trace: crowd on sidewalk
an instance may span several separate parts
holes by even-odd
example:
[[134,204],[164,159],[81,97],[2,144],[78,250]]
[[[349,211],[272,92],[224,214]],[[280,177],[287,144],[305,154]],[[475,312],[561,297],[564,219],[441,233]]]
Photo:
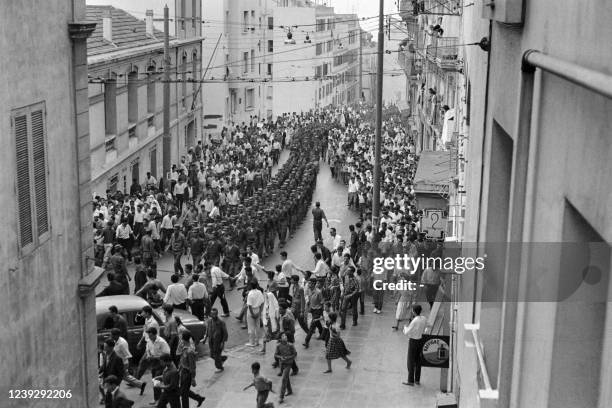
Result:
[[[297,326],[305,333],[303,347],[308,349],[315,333],[329,367],[323,374],[332,373],[332,361],[341,357],[351,369],[350,353],[342,337],[349,314],[355,327],[365,312],[365,294],[374,294],[374,314],[383,311],[384,291],[372,291],[372,267],[374,258],[399,254],[428,255],[442,250],[421,232],[412,183],[418,161],[413,142],[401,124],[397,107],[386,107],[384,114],[380,229],[373,230],[371,219],[373,179],[373,126],[366,118],[371,107],[359,105],[282,116],[275,122],[230,130],[220,146],[196,149],[185,159],[187,171],[181,165],[175,182],[160,189],[156,181],[136,188],[127,195],[120,194],[97,200],[95,207],[97,262],[109,269],[109,285],[100,295],[129,293],[127,264],[133,257],[136,271],[134,293],[147,299],[152,306],[164,306],[169,321],[176,321],[172,314],[174,308],[188,309],[202,320],[207,319],[207,337],[210,353],[218,373],[223,372],[223,350],[228,335],[224,319],[231,313],[225,299],[226,282],[242,291],[243,305],[236,317],[249,332],[248,347],[261,347],[260,352],[265,354],[267,342],[276,341],[275,365],[281,378],[280,403],[293,392],[290,377],[299,373],[295,334]],[[319,202],[312,207],[314,242],[311,248],[313,264],[296,266],[285,251],[281,252],[282,263],[273,270],[263,269],[260,260],[275,250],[277,238],[281,249],[309,210],[320,160],[329,161],[334,178],[348,186],[347,206],[359,215],[360,221],[348,227],[349,235],[344,240],[333,227],[324,235],[321,226],[328,220]],[[152,374],[158,379],[154,404],[176,407],[181,396],[186,408],[190,396],[201,404],[203,398],[191,392],[180,372],[191,368],[182,366],[180,355],[191,346],[177,328],[175,339],[184,339],[170,345],[152,328],[146,326],[144,342],[156,369]],[[383,280],[416,279],[427,287],[428,300],[433,302],[440,280],[435,271],[423,270],[407,275],[395,269],[382,276]],[[156,277],[156,260],[167,249],[174,255],[174,273],[167,289]],[[258,407],[264,407],[272,384],[260,375],[259,363],[252,365]],[[414,302],[414,294],[398,294],[395,299],[397,323],[408,318]],[[271,177],[268,164],[276,162],[285,143],[291,151],[288,161]],[[412,325],[404,331],[416,341],[423,333]],[[410,385],[419,382],[413,353]],[[202,178],[191,170],[199,161],[205,170]],[[179,373],[177,382],[166,377],[173,370]],[[265,288],[259,285],[263,273],[268,277]],[[221,302],[222,314],[214,307],[217,299]],[[235,195],[230,199],[223,195],[227,191]],[[136,382],[144,371],[139,367]],[[111,378],[109,389],[118,381]]]

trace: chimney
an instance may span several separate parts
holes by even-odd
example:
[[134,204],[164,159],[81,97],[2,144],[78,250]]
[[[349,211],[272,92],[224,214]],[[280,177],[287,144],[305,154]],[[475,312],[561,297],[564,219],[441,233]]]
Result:
[[103,30],[103,39],[109,42],[112,42],[112,18],[111,9],[110,7],[105,9],[102,16],[103,18],[103,22],[102,26]]
[[146,10],[146,16],[145,20],[146,24],[146,32],[147,36],[155,37],[154,36],[154,32],[153,17],[154,13],[153,10]]

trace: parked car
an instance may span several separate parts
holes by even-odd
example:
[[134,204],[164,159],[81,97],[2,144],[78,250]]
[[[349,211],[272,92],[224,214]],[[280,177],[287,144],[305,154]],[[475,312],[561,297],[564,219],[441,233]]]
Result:
[[[128,338],[126,339],[129,345],[129,349],[133,356],[133,361],[138,361],[144,352],[144,350],[138,350],[137,345],[143,334],[144,319],[140,314],[143,307],[150,304],[141,297],[133,295],[118,295],[116,296],[108,296],[96,298],[96,309],[98,340],[99,344],[109,337],[112,326],[112,322],[108,308],[113,305],[116,306],[120,314],[126,319],[128,327]],[[196,345],[205,337],[206,325],[195,316],[188,312],[180,309],[175,309],[174,314],[179,317],[183,324],[191,333],[194,341]],[[160,327],[160,335],[164,333],[165,316],[161,308],[153,309],[153,315]]]

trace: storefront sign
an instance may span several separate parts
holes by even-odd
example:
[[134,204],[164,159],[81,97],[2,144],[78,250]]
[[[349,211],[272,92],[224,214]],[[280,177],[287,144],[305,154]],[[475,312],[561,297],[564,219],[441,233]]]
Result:
[[449,348],[450,340],[449,336],[445,336],[423,335],[422,338],[421,361],[421,365],[425,367],[449,368],[450,346]]

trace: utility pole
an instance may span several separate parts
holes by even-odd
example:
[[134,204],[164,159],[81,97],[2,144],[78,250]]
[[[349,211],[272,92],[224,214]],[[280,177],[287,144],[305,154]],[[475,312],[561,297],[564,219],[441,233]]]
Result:
[[164,8],[164,73],[163,96],[163,178],[171,171],[171,141],[172,139],[170,131],[170,68],[169,25],[169,9],[167,5]]
[[372,222],[374,231],[378,232],[380,216],[380,193],[381,171],[381,166],[380,162],[381,158],[382,128],[382,112],[383,90],[383,75],[384,53],[384,0],[379,0],[379,19],[378,38],[377,69],[377,87],[376,110],[376,129],[374,155],[374,170]]
[[363,31],[359,25],[359,30],[360,34],[359,39],[359,96],[358,98],[360,102],[362,100],[363,90]]

